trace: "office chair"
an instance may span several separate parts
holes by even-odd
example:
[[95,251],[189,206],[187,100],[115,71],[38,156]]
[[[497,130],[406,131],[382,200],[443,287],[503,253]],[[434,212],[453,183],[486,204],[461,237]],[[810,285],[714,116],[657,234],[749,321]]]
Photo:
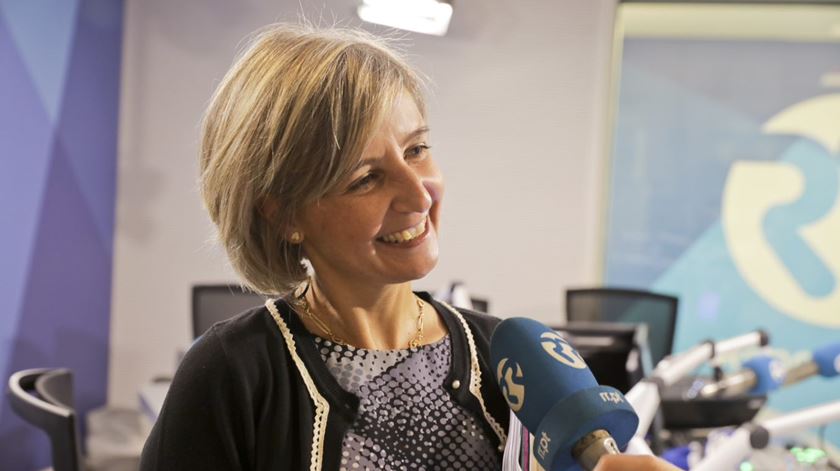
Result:
[[638,381],[650,374],[652,370],[648,348],[647,327],[643,324],[573,322],[560,326],[551,326],[554,330],[560,333],[581,355],[597,380],[598,384],[611,386],[626,394]]
[[225,320],[249,309],[262,305],[265,301],[264,296],[251,292],[244,291],[238,284],[214,284],[212,285],[193,285],[192,290],[192,314],[193,334],[194,338],[198,338],[214,324],[220,321]]
[[8,395],[11,407],[25,421],[45,431],[50,438],[52,455],[52,466],[54,471],[84,471],[81,456],[76,416],[73,404],[73,381],[72,372],[67,369],[29,369],[14,373],[10,376]]
[[566,294],[566,305],[567,321],[642,323],[647,325],[651,360],[654,368],[662,358],[672,353],[678,306],[678,298],[647,291],[612,288],[590,288],[588,289],[567,289]]

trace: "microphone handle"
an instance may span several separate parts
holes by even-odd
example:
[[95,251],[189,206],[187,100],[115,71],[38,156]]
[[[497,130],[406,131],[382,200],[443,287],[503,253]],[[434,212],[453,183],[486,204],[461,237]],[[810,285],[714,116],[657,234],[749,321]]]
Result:
[[819,367],[815,361],[808,361],[791,368],[786,371],[785,377],[783,385],[793,384],[804,380],[808,378],[819,374]]
[[579,465],[585,471],[592,471],[595,467],[602,456],[609,454],[620,454],[620,451],[613,437],[606,431],[602,429],[598,429],[584,436],[576,443],[572,449],[572,455]]
[[703,386],[699,392],[699,396],[706,398],[715,396],[730,397],[739,395],[751,390],[757,384],[758,380],[756,373],[748,368],[744,370],[726,377],[720,381]]

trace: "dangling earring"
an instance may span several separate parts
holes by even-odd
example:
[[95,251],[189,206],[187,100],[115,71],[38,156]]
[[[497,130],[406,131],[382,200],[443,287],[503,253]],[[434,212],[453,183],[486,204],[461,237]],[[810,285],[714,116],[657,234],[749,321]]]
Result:
[[289,239],[292,244],[299,244],[303,241],[303,236],[299,231],[295,231],[290,235]]

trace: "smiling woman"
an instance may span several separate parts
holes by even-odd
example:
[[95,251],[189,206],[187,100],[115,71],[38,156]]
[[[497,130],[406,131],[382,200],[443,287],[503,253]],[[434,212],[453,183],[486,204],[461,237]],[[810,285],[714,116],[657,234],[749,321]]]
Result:
[[261,307],[214,326],[190,349],[177,373],[160,416],[143,452],[143,470],[410,469],[500,469],[508,412],[488,367],[489,337],[498,319],[439,303],[426,293],[412,291],[411,282],[427,275],[438,262],[438,235],[444,183],[432,154],[420,76],[385,42],[360,31],[316,29],[278,24],[261,31],[221,82],[205,116],[201,154],[201,181],[205,204],[234,267],[253,290],[275,297]]
[[382,41],[362,32],[275,25],[261,32],[224,78],[211,102],[204,121],[201,155],[201,183],[206,206],[234,267],[252,290],[274,296],[264,305],[212,326],[193,344],[180,365],[142,455],[141,470],[214,470],[361,469],[500,470],[509,412],[489,365],[489,340],[498,319],[436,301],[427,293],[412,291],[411,283],[429,273],[437,264],[443,179],[433,159],[420,79],[403,59]]
[[423,117],[414,101],[407,93],[403,93],[394,102],[382,125],[371,137],[363,153],[364,164],[353,172],[332,191],[317,201],[304,207],[292,229],[304,235],[303,248],[307,258],[311,263],[319,286],[346,284],[354,291],[371,287],[383,287],[413,281],[426,275],[436,264],[438,257],[437,232],[443,186],[440,173],[429,151],[428,134]]

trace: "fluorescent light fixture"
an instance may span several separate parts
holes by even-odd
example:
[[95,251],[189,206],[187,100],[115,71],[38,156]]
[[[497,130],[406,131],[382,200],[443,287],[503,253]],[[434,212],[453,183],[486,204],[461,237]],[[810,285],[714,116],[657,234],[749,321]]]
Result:
[[357,12],[360,18],[364,21],[420,33],[441,36],[446,34],[450,21],[453,9],[450,3],[437,0],[363,0],[362,5],[358,6]]

